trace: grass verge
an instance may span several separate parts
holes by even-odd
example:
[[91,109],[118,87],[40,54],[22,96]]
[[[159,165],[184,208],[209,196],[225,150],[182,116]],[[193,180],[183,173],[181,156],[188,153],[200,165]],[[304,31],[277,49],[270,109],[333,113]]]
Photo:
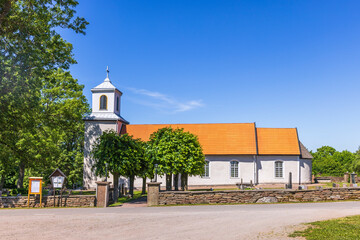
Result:
[[137,199],[144,196],[147,196],[147,194],[142,195],[141,192],[142,191],[134,191],[134,195],[133,198],[123,197],[119,197],[117,202],[110,205],[110,207],[118,206],[123,204],[124,203]]
[[304,237],[308,240],[321,240],[325,239],[330,240],[349,240],[360,239],[360,215],[355,215],[357,216],[352,216],[348,217],[323,221],[319,221],[306,224],[310,226],[304,230],[300,231],[296,231],[288,236],[291,237]]

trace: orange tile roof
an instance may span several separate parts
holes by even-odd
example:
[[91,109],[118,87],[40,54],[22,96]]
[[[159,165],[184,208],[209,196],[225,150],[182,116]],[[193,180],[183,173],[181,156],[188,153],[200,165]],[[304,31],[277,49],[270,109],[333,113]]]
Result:
[[131,125],[127,125],[126,129],[129,134],[146,141],[149,140],[150,134],[158,130],[158,129],[170,126],[173,128],[181,128],[198,136],[200,144],[201,144],[205,155],[233,155],[237,154],[242,155],[252,155],[256,154],[255,123],[232,123],[230,124],[161,124]]
[[297,130],[294,128],[257,128],[258,147],[258,151],[259,155],[300,155],[299,143],[298,139]]

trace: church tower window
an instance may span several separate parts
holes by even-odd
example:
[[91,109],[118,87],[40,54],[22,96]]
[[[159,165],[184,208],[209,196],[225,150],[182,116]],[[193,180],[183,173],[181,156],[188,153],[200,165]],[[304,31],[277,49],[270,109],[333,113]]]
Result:
[[119,111],[119,97],[115,98],[117,99],[116,104],[116,111]]
[[107,97],[104,95],[103,94],[100,98],[100,110],[107,110]]

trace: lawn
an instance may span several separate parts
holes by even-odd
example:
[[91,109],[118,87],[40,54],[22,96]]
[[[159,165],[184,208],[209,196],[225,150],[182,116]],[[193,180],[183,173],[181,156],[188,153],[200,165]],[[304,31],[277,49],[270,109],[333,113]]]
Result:
[[134,195],[133,198],[125,197],[127,196],[123,197],[119,197],[117,202],[110,205],[110,207],[122,205],[122,204],[139,198],[145,196],[147,196],[147,194],[142,195],[141,192],[142,191],[134,191]]
[[306,224],[309,225],[308,228],[302,231],[296,231],[288,236],[290,237],[300,237],[298,236],[304,237],[308,240],[321,240],[325,239],[330,240],[349,240],[360,239],[360,215],[336,219],[310,223]]

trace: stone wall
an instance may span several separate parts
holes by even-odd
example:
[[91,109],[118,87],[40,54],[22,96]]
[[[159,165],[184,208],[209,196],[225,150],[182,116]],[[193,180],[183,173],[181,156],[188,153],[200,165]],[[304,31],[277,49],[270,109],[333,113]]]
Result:
[[[96,206],[96,195],[71,195],[69,196],[63,196],[61,200],[59,196],[55,196],[55,206],[58,207],[60,206],[65,207],[92,207]],[[20,196],[16,197],[0,197],[0,208],[27,207],[28,197],[26,196]],[[42,207],[54,207],[54,196],[43,196],[42,201]],[[33,194],[30,198],[30,207],[39,207],[40,203],[40,195],[33,196]]]
[[164,205],[189,204],[205,204],[228,203],[232,204],[235,203],[248,203],[271,202],[304,202],[323,201],[346,200],[360,200],[360,188],[328,188],[330,189],[314,190],[247,190],[225,191],[199,191],[193,192],[189,191],[185,192],[179,191],[167,191],[159,192],[159,198],[158,205]]

